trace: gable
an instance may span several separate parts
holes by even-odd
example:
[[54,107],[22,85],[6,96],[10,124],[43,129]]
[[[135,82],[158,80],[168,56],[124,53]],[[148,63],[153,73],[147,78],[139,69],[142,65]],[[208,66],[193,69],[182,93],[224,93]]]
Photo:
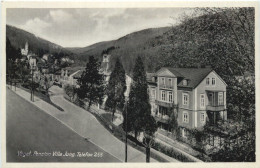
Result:
[[156,72],[156,75],[159,77],[176,77],[176,75],[171,72],[167,69],[165,68],[164,68],[160,69],[160,70]]
[[[213,70],[198,84],[199,85],[195,88],[200,87],[209,87],[213,89],[213,90],[215,89],[219,89],[221,90],[222,88],[226,88],[227,85],[223,79]],[[210,78],[210,85],[206,85],[206,79],[209,78]],[[212,83],[212,78],[215,78],[216,82],[215,80],[216,83],[213,87]]]

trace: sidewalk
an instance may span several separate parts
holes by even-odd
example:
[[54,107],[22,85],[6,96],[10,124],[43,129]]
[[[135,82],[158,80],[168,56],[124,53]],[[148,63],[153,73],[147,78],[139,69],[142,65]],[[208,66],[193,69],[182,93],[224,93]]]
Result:
[[[115,137],[100,124],[92,114],[84,110],[77,106],[72,103],[65,100],[61,94],[56,96],[55,95],[51,97],[52,102],[56,104],[64,109],[64,111],[61,111],[44,101],[35,96],[35,101],[33,102],[30,101],[30,93],[27,92],[17,87],[15,93],[22,97],[29,102],[33,104],[58,120],[72,130],[87,140],[93,143],[109,153],[123,162],[125,158],[124,149],[125,144],[119,140]],[[128,146],[128,162],[145,162],[145,154],[137,150],[130,146]],[[169,157],[167,160],[171,162],[179,162],[174,159]],[[151,162],[157,162],[157,161],[151,158]],[[165,156],[166,159],[168,156]],[[161,154],[162,156],[165,154]]]

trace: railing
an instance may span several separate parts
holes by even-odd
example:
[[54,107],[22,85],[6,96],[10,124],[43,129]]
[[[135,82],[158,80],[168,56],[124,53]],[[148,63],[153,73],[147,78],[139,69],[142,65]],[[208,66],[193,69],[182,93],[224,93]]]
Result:
[[163,85],[159,85],[159,88],[162,89],[173,89],[173,86],[165,85],[161,84]]
[[155,115],[152,116],[156,119],[154,120],[164,123],[168,123],[169,119],[169,116],[165,115],[166,116],[159,115],[161,116]]
[[212,106],[214,105],[208,105],[206,108],[206,110],[211,111],[221,111],[225,110],[225,106],[223,105],[218,105]]
[[162,102],[164,101],[155,100],[155,103],[160,106],[167,107],[173,107],[174,103],[175,102]]

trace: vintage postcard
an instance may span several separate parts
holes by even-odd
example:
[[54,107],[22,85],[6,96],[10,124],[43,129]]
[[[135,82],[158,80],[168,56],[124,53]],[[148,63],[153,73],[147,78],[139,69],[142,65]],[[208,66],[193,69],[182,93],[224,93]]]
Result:
[[149,167],[226,167],[232,165],[236,167],[258,167],[257,133],[259,129],[256,114],[258,101],[256,90],[259,83],[259,21],[259,3],[253,2],[112,2],[3,2],[1,9],[2,13],[1,26],[1,79],[2,167],[120,167],[124,166]]

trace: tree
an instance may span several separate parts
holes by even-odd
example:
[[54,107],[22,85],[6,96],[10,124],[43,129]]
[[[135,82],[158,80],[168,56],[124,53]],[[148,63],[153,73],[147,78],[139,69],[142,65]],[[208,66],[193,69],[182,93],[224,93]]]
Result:
[[171,108],[171,112],[169,116],[168,124],[169,126],[169,130],[167,130],[173,132],[174,135],[177,136],[177,132],[179,127],[178,126],[178,120],[177,122],[178,116],[178,106],[174,106],[176,107]]
[[105,106],[112,111],[112,121],[113,123],[114,114],[118,108],[121,110],[122,110],[124,106],[125,98],[124,94],[126,90],[126,82],[125,71],[121,63],[120,62],[119,58],[117,58],[114,69],[111,74],[108,85],[106,91],[108,98],[107,98]]
[[147,115],[145,124],[144,129],[144,134],[143,143],[146,148],[146,162],[150,162],[150,149],[152,146],[154,142],[154,134],[157,130],[158,127],[156,122],[154,118],[150,115],[146,114]]
[[46,96],[47,94],[48,96],[48,91],[51,86],[53,85],[53,81],[51,80],[51,76],[46,74],[44,74],[43,76],[42,74],[40,81],[39,82],[43,89],[45,89]]
[[[129,102],[127,108],[127,120],[128,120],[127,124],[128,132],[134,132],[135,136],[137,139],[137,135],[142,132],[147,128],[146,125],[148,124],[154,125],[150,123],[147,122],[151,121],[146,119],[150,119],[148,118],[151,114],[151,106],[149,101],[148,88],[146,79],[146,75],[143,62],[140,56],[136,60],[136,62],[133,73],[133,81],[131,85],[131,88],[129,96]],[[124,112],[124,117],[125,119],[126,115]],[[124,125],[126,124],[124,119]],[[154,121],[152,119],[151,122]]]
[[20,61],[20,59],[17,63],[17,67],[19,72],[19,78],[21,79],[22,83],[23,85],[24,83],[24,82],[28,80],[30,76],[30,71],[27,66],[27,63],[24,61]]
[[12,84],[12,79],[17,78],[19,77],[17,76],[19,76],[17,71],[18,69],[18,67],[16,63],[17,58],[21,57],[20,56],[20,51],[15,49],[12,45],[8,37],[6,39],[6,57],[7,61],[6,62],[7,72],[9,79],[11,82]]
[[69,96],[71,101],[73,100],[76,93],[76,86],[74,85],[65,85],[64,89],[66,94]]
[[87,99],[88,103],[88,109],[94,103],[102,103],[103,98],[105,89],[104,84],[104,79],[103,75],[99,73],[100,63],[97,62],[97,58],[96,60],[93,56],[89,56],[89,61],[86,66],[85,70],[82,74],[80,79],[78,81],[79,86],[80,86],[77,91],[77,93],[80,99]]
[[46,93],[48,96],[48,92],[49,88],[53,85],[53,80],[52,82],[51,76],[47,75],[49,76],[46,75],[44,81],[44,82]]

